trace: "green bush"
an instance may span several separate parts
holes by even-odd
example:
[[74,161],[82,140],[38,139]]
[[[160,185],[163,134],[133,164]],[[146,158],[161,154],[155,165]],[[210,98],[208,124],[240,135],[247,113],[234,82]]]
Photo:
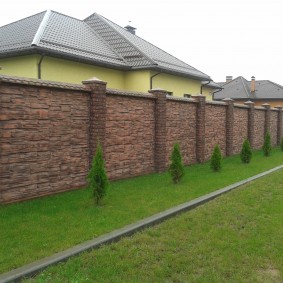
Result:
[[185,172],[181,154],[180,150],[179,145],[178,143],[175,143],[173,147],[173,149],[171,153],[170,160],[169,172],[171,176],[173,183],[177,183],[181,180],[184,175]]
[[271,152],[271,137],[269,132],[268,131],[265,135],[264,143],[263,148],[264,156],[270,156]]
[[252,156],[252,152],[250,144],[247,138],[243,143],[242,148],[240,154],[241,159],[243,163],[250,163],[251,158]]
[[99,204],[102,198],[105,196],[109,183],[105,168],[102,148],[99,142],[98,141],[96,152],[94,158],[93,156],[92,165],[87,177],[88,181],[88,189],[89,187],[93,191],[93,195],[97,204]]
[[216,172],[221,170],[221,166],[222,158],[221,151],[219,145],[216,145],[214,148],[214,150],[211,157],[210,162],[210,166],[212,170],[216,171]]
[[283,138],[282,136],[280,143],[280,148],[282,152],[283,150]]

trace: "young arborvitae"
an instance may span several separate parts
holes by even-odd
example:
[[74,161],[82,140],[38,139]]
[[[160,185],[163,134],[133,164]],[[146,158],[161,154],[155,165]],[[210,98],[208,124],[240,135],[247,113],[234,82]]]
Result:
[[109,183],[105,168],[103,156],[102,148],[99,142],[98,141],[96,152],[94,158],[93,156],[92,165],[87,177],[88,181],[88,189],[89,187],[93,191],[93,195],[97,204],[99,204],[102,198],[105,196],[107,188]]
[[250,163],[251,158],[252,156],[252,152],[250,144],[247,138],[243,143],[242,148],[240,154],[241,159],[243,163]]
[[268,131],[265,135],[265,137],[263,147],[264,156],[270,156],[271,152],[271,137],[269,132]]
[[280,143],[280,148],[282,152],[283,150],[283,138],[282,136]]
[[211,157],[210,161],[210,165],[211,169],[217,172],[221,170],[221,165],[222,157],[220,148],[218,144],[214,147],[214,150]]
[[169,172],[171,176],[173,183],[178,183],[184,175],[185,172],[181,154],[180,150],[179,145],[178,143],[175,143],[170,157],[170,161]]

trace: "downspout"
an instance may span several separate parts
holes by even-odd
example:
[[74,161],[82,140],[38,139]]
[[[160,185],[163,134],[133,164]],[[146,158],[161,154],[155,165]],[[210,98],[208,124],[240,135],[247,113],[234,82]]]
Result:
[[207,83],[202,85],[201,83],[200,94],[202,94],[203,86],[209,85],[208,84],[212,81],[208,81]]
[[150,90],[151,90],[153,86],[152,82],[153,84],[153,78],[162,73],[160,72],[158,72],[158,73],[150,77]]
[[222,91],[223,88],[220,89],[212,93],[212,100],[214,100],[214,94],[218,92]]
[[41,79],[41,73],[42,75],[41,69],[41,65],[43,60],[45,56],[46,55],[42,54],[37,66],[38,72],[38,79]]

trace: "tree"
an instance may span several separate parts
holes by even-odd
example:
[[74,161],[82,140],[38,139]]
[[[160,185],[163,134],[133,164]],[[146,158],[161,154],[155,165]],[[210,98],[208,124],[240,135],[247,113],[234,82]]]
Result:
[[270,156],[271,152],[271,137],[269,132],[266,132],[264,140],[263,148],[264,156]]
[[280,143],[280,148],[282,152],[283,150],[283,138],[282,136]]
[[212,170],[216,171],[216,172],[221,170],[221,165],[222,157],[220,148],[218,144],[214,147],[214,150],[212,154],[210,162],[210,166]]
[[93,156],[92,165],[87,177],[88,181],[88,188],[92,189],[93,191],[93,195],[97,204],[99,204],[102,198],[105,196],[109,183],[105,168],[102,148],[99,142],[98,141],[96,152],[94,158]]
[[178,143],[175,143],[173,147],[173,149],[171,153],[170,160],[169,172],[171,176],[173,183],[177,183],[181,180],[184,175],[185,172],[181,154],[180,150],[179,145]]
[[250,144],[247,138],[243,143],[242,148],[240,154],[241,159],[243,163],[250,163],[251,158],[252,156],[252,152]]

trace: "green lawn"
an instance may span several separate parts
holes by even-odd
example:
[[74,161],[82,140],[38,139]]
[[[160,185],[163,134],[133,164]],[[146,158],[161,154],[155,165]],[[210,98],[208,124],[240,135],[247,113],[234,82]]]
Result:
[[283,153],[278,149],[274,149],[271,157],[264,157],[261,151],[254,153],[251,164],[247,165],[240,162],[239,156],[230,157],[223,160],[223,169],[219,174],[211,171],[208,164],[190,166],[186,168],[186,176],[179,185],[173,185],[167,173],[149,175],[122,181],[112,182],[103,206],[98,207],[94,205],[91,191],[85,189],[65,193],[21,203],[4,206],[0,206],[0,273],[2,273],[41,258],[66,249],[72,246],[106,233],[176,205],[190,200],[225,186],[279,165],[283,164]]
[[70,259],[69,261],[47,269],[36,278],[27,280],[29,282],[124,282],[198,282],[202,283],[237,282],[247,282],[278,283],[283,282],[283,183],[283,171],[281,170],[273,174],[253,182],[193,210],[137,234],[130,238],[125,238],[121,241],[81,255]]

